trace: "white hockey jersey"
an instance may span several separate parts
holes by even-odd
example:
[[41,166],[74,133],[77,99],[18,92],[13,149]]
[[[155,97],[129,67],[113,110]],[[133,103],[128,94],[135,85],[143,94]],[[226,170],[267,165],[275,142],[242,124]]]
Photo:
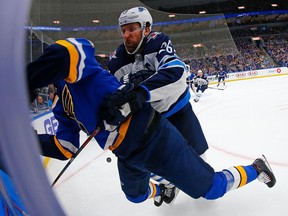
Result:
[[143,42],[145,44],[140,54],[143,56],[142,63],[136,62],[135,64],[135,55],[137,60],[139,52],[138,54],[131,55],[127,53],[124,44],[121,44],[112,56],[108,65],[110,72],[116,76],[119,80],[128,73],[135,73],[140,69],[146,69],[155,72],[154,74],[140,84],[148,93],[151,104],[154,109],[162,114],[166,117],[169,117],[184,107],[189,101],[190,95],[186,81],[187,75],[187,68],[185,64],[176,54],[170,39],[166,34],[152,31]]

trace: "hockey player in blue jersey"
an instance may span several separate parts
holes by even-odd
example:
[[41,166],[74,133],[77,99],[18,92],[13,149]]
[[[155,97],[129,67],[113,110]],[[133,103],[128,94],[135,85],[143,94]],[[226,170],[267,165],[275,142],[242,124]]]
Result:
[[197,74],[194,78],[195,91],[196,97],[194,100],[196,102],[198,102],[200,99],[202,95],[208,87],[209,82],[207,77],[203,72],[202,70],[198,70],[197,73]]
[[194,81],[195,73],[191,71],[190,70],[190,75],[188,76],[186,81],[188,85],[188,87],[189,85],[191,89],[195,94],[195,88]]
[[[119,80],[124,83],[129,82],[140,86],[146,90],[147,96],[146,100],[150,102],[153,108],[172,123],[198,154],[204,156],[205,151],[209,148],[201,126],[197,117],[194,112],[190,103],[190,94],[189,87],[186,82],[188,72],[185,64],[176,54],[169,36],[161,32],[152,31],[153,20],[151,15],[147,9],[143,7],[135,7],[130,9],[123,11],[118,19],[118,23],[124,43],[119,46],[110,60],[108,64],[109,70]],[[158,180],[157,175],[155,180]]]
[[39,142],[43,155],[63,160],[71,158],[79,148],[79,134],[81,130],[88,134],[92,133],[96,127],[101,127],[100,131],[95,138],[100,146],[104,149],[109,149],[117,156],[118,168],[122,189],[128,200],[134,203],[139,203],[153,197],[160,197],[158,206],[164,202],[169,203],[174,199],[170,189],[162,185],[157,185],[150,181],[150,174],[154,173],[163,177],[174,184],[185,193],[194,198],[216,199],[222,196],[227,192],[249,183],[259,177],[269,187],[273,187],[276,182],[274,175],[265,158],[258,158],[250,165],[233,167],[217,172],[195,152],[174,126],[154,110],[141,94],[146,92],[144,88],[140,86],[134,88],[131,84],[122,85],[115,77],[100,67],[94,56],[94,47],[88,40],[82,39],[69,38],[64,40],[57,41],[46,49],[40,57],[27,66],[27,72],[30,92],[35,88],[39,88],[52,83],[58,82],[58,95],[53,112],[59,123],[56,135],[39,134]]
[[219,72],[218,70],[216,77],[214,78],[218,79],[218,83],[217,86],[218,88],[222,80],[223,83],[223,86],[225,86],[225,78],[227,78],[227,74],[226,71],[224,71],[221,67]]

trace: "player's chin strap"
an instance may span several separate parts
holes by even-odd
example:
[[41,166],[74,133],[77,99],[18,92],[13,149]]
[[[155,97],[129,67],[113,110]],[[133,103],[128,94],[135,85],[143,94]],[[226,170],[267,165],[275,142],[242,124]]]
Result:
[[129,52],[126,47],[126,46],[125,44],[125,48],[128,54],[132,55],[136,53],[137,53],[137,52],[141,46],[144,38],[142,35],[142,38],[135,50],[133,52]]

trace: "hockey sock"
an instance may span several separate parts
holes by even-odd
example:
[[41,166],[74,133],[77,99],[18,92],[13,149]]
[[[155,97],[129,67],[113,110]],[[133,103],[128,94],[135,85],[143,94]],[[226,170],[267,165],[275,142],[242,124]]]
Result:
[[226,191],[229,191],[243,186],[247,184],[256,179],[258,175],[256,169],[251,165],[247,166],[237,166],[233,167],[223,170],[224,173],[227,179],[227,187]]
[[151,182],[149,182],[149,186],[146,193],[143,195],[142,195],[135,197],[130,196],[126,194],[126,198],[131,202],[136,203],[140,203],[148,199],[153,198],[156,196],[159,196],[161,194],[161,190],[159,186],[158,185]]
[[148,195],[149,193],[148,198],[148,199],[153,198],[156,196],[159,196],[161,194],[161,190],[159,186],[159,185],[152,183],[154,182],[149,182]]
[[151,173],[151,177],[150,178],[159,183],[167,185],[172,184],[170,182],[166,180],[162,177],[155,174]]
[[252,165],[248,165],[250,166],[237,166],[226,169],[221,172],[216,172],[214,178],[212,185],[209,190],[203,197],[206,199],[213,200],[223,196],[225,193],[229,191],[240,187],[243,186],[256,179],[258,175],[256,171]]

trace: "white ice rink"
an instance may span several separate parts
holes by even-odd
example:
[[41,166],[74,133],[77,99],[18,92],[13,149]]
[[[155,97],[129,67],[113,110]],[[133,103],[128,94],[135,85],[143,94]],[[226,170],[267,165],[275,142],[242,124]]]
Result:
[[[164,204],[160,207],[155,207],[152,200],[137,204],[130,203],[125,197],[120,188],[115,158],[110,151],[103,152],[93,140],[73,162],[65,173],[54,187],[54,191],[68,216],[187,216],[226,216],[230,215],[237,216],[254,216],[287,215],[288,209],[287,196],[288,190],[288,76],[273,77],[227,83],[227,88],[223,90],[208,89],[203,95],[199,103],[192,102],[193,107],[201,123],[210,147],[207,153],[207,161],[218,171],[234,165],[249,165],[261,154],[265,154],[276,176],[277,180],[275,187],[271,189],[257,180],[239,189],[228,193],[223,197],[214,201],[209,201],[202,199],[194,200],[181,191],[173,205],[169,206]],[[67,162],[52,160],[48,163],[47,172],[52,182]],[[106,162],[107,157],[113,158],[111,163]],[[82,137],[82,142],[87,137]]]

